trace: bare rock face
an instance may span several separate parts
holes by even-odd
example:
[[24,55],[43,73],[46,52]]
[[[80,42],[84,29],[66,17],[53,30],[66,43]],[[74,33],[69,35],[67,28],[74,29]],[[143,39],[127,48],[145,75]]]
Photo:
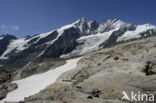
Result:
[[71,71],[65,73],[60,76],[55,83],[51,85],[37,94],[29,97],[25,98],[24,102],[29,103],[49,103],[53,102],[64,103],[128,103],[131,101],[121,101],[122,96],[123,96],[122,92],[125,91],[128,93],[132,91],[136,92],[140,91],[142,93],[152,94],[156,95],[156,80],[155,82],[156,74],[148,75],[143,71],[146,67],[148,60],[151,64],[151,69],[154,73],[156,71],[155,66],[156,68],[156,38],[154,35],[153,37],[145,38],[138,40],[132,41],[114,46],[114,47],[99,50],[86,55],[78,62],[78,67]]
[[8,92],[10,92],[18,88],[18,85],[15,83],[6,82],[0,85],[0,100],[6,97]]
[[6,97],[7,93],[6,90],[2,89],[0,91],[0,100]]
[[8,72],[10,71],[4,70],[1,69],[0,72],[0,84],[1,84],[11,79],[11,74]]
[[7,82],[11,80],[11,74],[6,70],[0,70],[0,100],[6,97],[6,96],[9,91],[8,90],[9,84]]

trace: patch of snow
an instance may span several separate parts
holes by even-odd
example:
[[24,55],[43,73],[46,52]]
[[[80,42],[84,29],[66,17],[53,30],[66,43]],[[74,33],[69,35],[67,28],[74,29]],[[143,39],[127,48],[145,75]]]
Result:
[[46,37],[52,33],[53,31],[54,33],[54,30],[49,32],[43,33],[38,35],[33,37],[34,38],[29,39],[29,41],[37,37],[39,37],[37,41],[33,42],[36,43],[41,39]]
[[23,39],[19,39],[15,40],[12,40],[8,46],[6,51],[1,55],[0,59],[5,59],[9,58],[4,55],[6,55],[12,51],[13,50],[17,48],[17,50],[22,50],[26,47],[24,46],[25,44],[25,40]]
[[128,27],[132,25],[131,23],[127,23],[120,20],[114,19],[113,20],[111,19],[109,20],[107,20],[100,24],[98,30],[98,32],[104,32],[106,28],[107,29],[108,29],[112,30],[116,28],[121,28]]
[[48,44],[52,44],[63,34],[64,30],[68,29],[74,26],[73,24],[68,24],[70,25],[66,25],[58,29],[57,28],[58,35],[55,39],[47,43]]
[[75,25],[71,24],[68,24],[70,25],[66,25],[58,29],[57,32],[61,35],[64,31],[65,30],[72,27],[73,26]]
[[0,41],[1,40],[5,37],[0,37]]
[[152,34],[152,31],[150,31],[150,34]]
[[89,21],[88,24],[89,28],[91,28],[91,24],[95,21]]
[[76,58],[76,59],[67,60],[67,63],[66,64],[56,68],[57,69],[51,70],[50,70],[44,73],[31,76],[21,80],[13,81],[13,83],[17,83],[18,84],[18,88],[15,90],[9,93],[8,94],[6,98],[0,101],[0,103],[4,103],[5,101],[12,102],[16,102],[24,100],[24,98],[35,94],[46,88],[46,87],[55,82],[58,77],[63,73],[65,72],[73,69],[76,68],[77,64],[77,62],[78,62],[80,58]]
[[135,28],[137,29],[133,31],[129,31],[125,32],[122,36],[117,39],[117,43],[119,41],[127,40],[135,38],[140,38],[141,37],[140,33],[150,30],[154,29],[155,30],[156,30],[156,26],[154,26],[147,24],[143,24],[145,25],[139,25]]

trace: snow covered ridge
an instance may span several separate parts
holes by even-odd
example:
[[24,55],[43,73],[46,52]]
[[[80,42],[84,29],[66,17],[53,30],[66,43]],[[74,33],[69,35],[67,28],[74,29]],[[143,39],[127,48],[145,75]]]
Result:
[[[150,34],[151,35],[152,35],[154,31],[155,34],[156,30],[156,26],[154,26],[149,24],[145,24],[143,25],[139,25],[135,28],[137,29],[133,31],[128,31],[124,33],[121,37],[119,37],[117,41],[122,41],[131,39],[135,38],[139,38],[143,36],[139,34],[142,34],[140,33],[146,32]],[[148,34],[145,33],[144,35],[146,36]],[[148,31],[150,32],[147,32]]]
[[[136,38],[140,38],[140,37],[149,35],[156,34],[156,26],[155,26],[148,24],[142,25],[138,25],[130,23],[127,23],[117,19],[114,19],[106,20],[101,23],[99,23],[95,21],[89,21],[84,18],[81,18],[71,24],[70,24],[49,32],[40,34],[36,36],[34,36],[28,39],[23,38],[10,41],[10,43],[11,44],[7,45],[7,49],[0,55],[0,59],[7,59],[9,58],[8,54],[9,54],[13,51],[15,51],[15,53],[22,52],[23,50],[30,49],[28,48],[35,44],[37,45],[34,48],[44,45],[44,49],[39,53],[37,57],[39,57],[47,53],[47,50],[50,50],[50,47],[57,42],[58,43],[60,43],[58,41],[60,37],[63,37],[63,38],[64,42],[68,41],[74,41],[78,43],[79,44],[75,47],[70,47],[72,48],[76,48],[73,50],[66,50],[71,52],[69,52],[64,54],[57,54],[60,55],[62,57],[64,57],[72,55],[81,55],[92,51],[97,50],[101,47],[102,44],[105,44],[105,42],[112,43],[131,39]],[[54,35],[54,31],[58,33],[56,37],[48,41],[44,41],[41,39],[48,38],[49,38],[50,35]],[[64,37],[62,36],[65,35],[69,36],[68,33],[70,32],[66,32],[64,31],[69,30],[72,32],[74,32],[71,37]],[[60,50],[66,49],[68,47],[61,47]],[[71,28],[74,28],[74,30],[70,30]],[[77,38],[76,34],[80,36]],[[41,42],[41,41],[43,42],[38,44],[36,43]],[[0,40],[4,38],[0,37]],[[59,44],[57,44],[58,47]]]
[[1,37],[0,35],[0,40],[2,40],[5,36],[6,35],[2,35]]
[[5,98],[1,101],[0,102],[0,103],[4,103],[5,101],[10,102],[18,102],[24,100],[24,98],[35,94],[46,88],[46,87],[55,82],[55,81],[61,74],[65,72],[73,69],[77,67],[77,64],[80,59],[81,58],[77,58],[75,59],[67,60],[67,63],[66,64],[56,68],[57,69],[51,70],[50,70],[44,73],[31,76],[24,79],[19,80],[15,81],[13,81],[13,82],[18,84],[18,88],[15,90],[9,93],[6,98]]
[[[0,57],[0,59],[7,59],[9,58],[5,56],[10,53],[12,51],[16,49],[16,52],[19,52],[24,50],[28,48],[31,44],[28,44],[28,42],[35,38],[39,38],[34,42],[32,43],[37,43],[40,39],[45,38],[53,32],[55,30],[45,33],[40,34],[36,36],[34,36],[31,38],[30,39],[22,38],[14,40],[11,41],[9,45],[8,45],[6,50]],[[44,43],[47,44],[51,44],[55,42],[58,38],[60,35],[61,37],[61,35],[64,31],[65,30],[72,27],[73,25],[74,27],[74,23],[72,24],[66,25],[58,29],[57,30],[58,34],[59,33],[56,39],[55,37],[55,40],[53,40],[50,42]],[[0,40],[4,39],[2,38],[4,37],[0,37]]]
[[[74,50],[70,53],[61,55],[61,57],[68,57],[79,54],[82,55],[91,52],[100,48],[101,48],[100,46],[106,42],[113,43],[121,41],[124,41],[135,38],[140,38],[140,37],[149,35],[156,34],[156,26],[150,25],[151,24],[138,25],[130,23],[127,23],[120,20],[114,19],[110,20],[107,20],[98,25],[97,29],[96,29],[93,31],[88,31],[92,34],[83,36],[78,39],[77,40],[78,44],[79,43],[84,45],[81,45],[77,46],[75,50]],[[92,22],[92,21],[88,22],[87,22],[89,26],[87,27],[92,27],[90,26]],[[116,37],[116,35],[118,35],[117,38]],[[115,39],[113,39],[114,37]],[[122,32],[124,33],[121,33]]]

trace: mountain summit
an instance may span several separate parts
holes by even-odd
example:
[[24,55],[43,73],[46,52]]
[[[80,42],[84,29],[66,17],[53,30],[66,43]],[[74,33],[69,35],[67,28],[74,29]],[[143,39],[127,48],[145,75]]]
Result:
[[[71,24],[70,24],[49,32],[40,34],[39,35],[28,38],[23,38],[17,39],[16,37],[8,35],[4,37],[5,36],[0,36],[0,44],[1,48],[0,53],[0,65],[3,66],[9,65],[13,67],[22,67],[37,59],[53,58],[57,58],[59,57],[64,58],[82,55],[93,51],[103,47],[108,47],[118,42],[124,41],[136,38],[145,37],[151,35],[156,34],[156,26],[150,25],[151,24],[138,25],[131,23],[127,23],[117,19],[112,19],[106,20],[101,23],[99,23],[95,21],[89,21],[82,17],[75,22]],[[4,38],[7,37],[9,38]]]

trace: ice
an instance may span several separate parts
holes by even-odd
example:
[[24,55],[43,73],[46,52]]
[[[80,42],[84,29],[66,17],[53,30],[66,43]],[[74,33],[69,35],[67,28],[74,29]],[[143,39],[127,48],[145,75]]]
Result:
[[21,80],[13,81],[13,83],[17,83],[18,84],[18,88],[15,90],[9,93],[8,94],[6,98],[1,101],[0,102],[0,103],[4,103],[5,101],[12,102],[16,102],[24,100],[24,98],[35,94],[39,92],[51,84],[55,82],[58,77],[63,73],[65,72],[73,69],[76,68],[77,64],[77,62],[78,62],[80,58],[76,58],[76,59],[67,60],[67,63],[66,64],[56,68],[57,69],[47,71],[47,72],[31,76]]
[[109,38],[111,34],[115,31],[119,29],[120,28],[115,28],[117,29],[110,30],[109,32],[99,33],[95,34],[97,35],[93,35],[85,36],[81,37],[78,39],[77,40],[78,43],[82,43],[84,45],[77,46],[75,50],[74,50],[70,53],[61,55],[60,57],[62,58],[67,57],[72,54],[72,55],[77,54],[81,55],[91,52],[95,50],[98,50],[101,43],[102,43]]

